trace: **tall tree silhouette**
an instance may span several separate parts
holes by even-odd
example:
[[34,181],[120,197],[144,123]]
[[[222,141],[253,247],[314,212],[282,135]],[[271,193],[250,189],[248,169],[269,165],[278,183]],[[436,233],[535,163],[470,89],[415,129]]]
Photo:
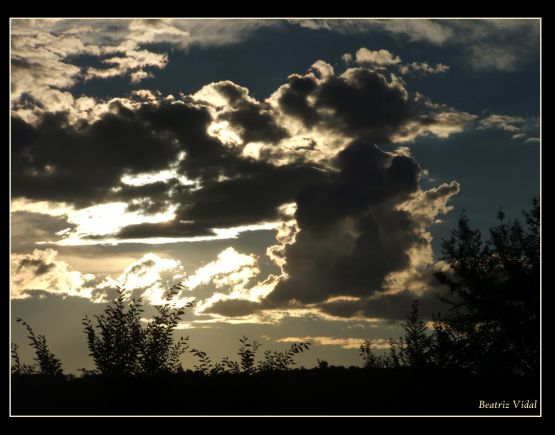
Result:
[[[442,245],[443,259],[450,266],[450,270],[437,272],[436,278],[449,289],[449,296],[443,298],[450,308],[446,315],[436,317],[436,338],[438,354],[445,365],[454,364],[474,372],[504,372],[521,374],[536,372],[539,363],[540,253],[540,213],[539,202],[534,198],[531,211],[523,211],[525,225],[516,219],[508,223],[503,211],[498,212],[498,224],[490,229],[490,237],[486,242],[482,242],[480,230],[470,228],[470,221],[464,212],[461,216],[456,229],[448,240],[444,240]],[[448,352],[453,356],[449,359],[445,357]]]
[[416,299],[411,306],[411,311],[407,317],[407,319],[403,326],[405,332],[404,336],[400,339],[397,347],[401,364],[416,368],[423,368],[432,365],[432,340],[425,323],[420,317],[419,312],[419,303]]

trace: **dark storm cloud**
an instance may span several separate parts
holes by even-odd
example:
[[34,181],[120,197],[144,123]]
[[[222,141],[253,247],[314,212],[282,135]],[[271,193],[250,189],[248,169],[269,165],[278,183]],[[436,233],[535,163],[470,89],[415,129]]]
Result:
[[67,201],[78,206],[87,206],[101,201],[109,195],[111,188],[119,184],[121,176],[128,172],[154,171],[163,169],[176,158],[178,148],[173,142],[162,136],[140,118],[140,114],[121,107],[114,113],[105,114],[100,120],[91,124],[84,121],[74,126],[68,124],[66,115],[62,113],[51,114],[47,112],[36,126],[32,126],[17,118],[12,118],[12,196],[17,197],[24,197],[37,200]]
[[300,119],[306,127],[311,128],[317,123],[320,117],[316,109],[308,103],[308,96],[312,94],[318,87],[317,80],[313,77],[293,75],[288,78],[288,83],[283,90],[279,97],[278,101],[280,109],[287,115]]
[[446,306],[438,296],[443,292],[433,289],[419,296],[408,290],[393,294],[376,295],[372,298],[365,298],[360,301],[352,300],[340,300],[323,303],[318,306],[319,310],[325,313],[333,316],[346,318],[359,317],[381,318],[395,321],[404,320],[410,311],[411,304],[417,299],[420,303],[419,308],[422,319],[431,320],[437,314],[445,311]]
[[296,165],[286,165],[278,167],[269,164],[253,162],[250,166],[244,168],[245,172],[241,176],[219,182],[215,181],[205,184],[203,189],[191,191],[183,195],[183,207],[179,210],[180,218],[185,219],[191,219],[197,222],[205,222],[208,227],[234,226],[259,222],[263,220],[272,220],[278,218],[277,207],[282,204],[294,200],[298,190],[310,185],[322,182],[328,177],[322,171],[308,166]]
[[302,77],[296,75],[289,78],[289,83],[282,87],[277,101],[283,112],[302,121],[307,128],[318,126],[335,130],[346,136],[355,137],[366,137],[375,141],[387,141],[404,122],[417,119],[403,86],[398,82],[389,81],[381,74],[371,70],[362,68],[354,68],[339,76],[331,76],[320,82],[314,77],[309,75]]
[[164,212],[171,205],[171,189],[177,188],[179,182],[175,179],[171,179],[167,181],[160,181],[148,184],[136,186],[124,185],[118,186],[118,191],[108,195],[107,199],[111,200],[128,202],[127,211],[139,211],[146,215]]
[[[94,123],[81,122],[70,126],[64,113],[46,114],[35,127],[16,117],[12,119],[12,142],[13,196],[33,199],[66,201],[81,206],[90,205],[108,199],[128,199],[145,197],[167,199],[168,191],[175,186],[175,182],[162,182],[136,187],[121,185],[120,180],[122,175],[166,169],[180,151],[185,151],[187,157],[180,163],[179,172],[191,179],[214,180],[221,176],[232,177],[265,169],[237,155],[238,151],[227,148],[216,139],[208,135],[206,130],[212,119],[206,108],[189,104],[170,104],[145,105],[135,110],[115,105],[112,113],[106,114]],[[118,187],[119,191],[113,192],[113,187]]]
[[[411,156],[383,152],[375,143],[390,140],[408,125],[432,125],[437,122],[433,113],[425,112],[410,99],[402,83],[368,69],[355,68],[339,76],[291,76],[288,83],[277,91],[277,107],[257,102],[248,96],[248,91],[230,82],[215,84],[215,89],[228,100],[224,108],[209,108],[209,103],[186,97],[179,101],[160,100],[143,104],[131,109],[115,104],[112,111],[95,122],[70,125],[63,114],[48,114],[35,126],[14,119],[14,195],[37,199],[65,200],[79,206],[120,199],[128,203],[128,209],[146,214],[166,210],[169,205],[176,206],[174,219],[168,222],[131,225],[121,229],[115,238],[188,237],[215,235],[214,228],[227,228],[280,220],[279,206],[295,201],[298,230],[294,242],[282,245],[279,254],[284,261],[282,278],[274,289],[260,304],[242,301],[220,301],[210,308],[211,312],[231,316],[246,315],[259,309],[318,304],[325,310],[340,310],[338,306],[325,305],[330,298],[343,296],[360,297],[364,301],[383,290],[389,273],[407,269],[410,265],[409,250],[429,244],[418,221],[408,212],[395,207],[417,192],[421,168]],[[345,140],[354,139],[323,166],[294,159],[294,163],[276,163],[243,155],[241,146],[228,146],[207,132],[211,122],[226,119],[245,141],[263,141],[276,147],[288,135],[277,123],[278,110],[301,121],[306,127],[331,130]],[[140,186],[129,186],[121,182],[121,176],[168,169],[182,151],[185,156],[176,167],[177,173],[196,183],[182,186],[176,178]],[[342,309],[371,316],[371,309],[360,305]]]
[[244,103],[231,112],[224,113],[219,119],[227,120],[233,126],[239,128],[240,135],[244,143],[253,142],[262,142],[277,143],[288,136],[287,131],[276,124],[274,117],[270,112],[262,110],[259,104],[248,103]]
[[289,136],[288,131],[276,123],[275,116],[268,105],[260,103],[248,97],[248,91],[230,81],[215,83],[214,88],[228,100],[231,110],[222,113],[218,118],[219,119],[228,121],[232,126],[239,130],[239,133],[244,143],[253,142],[258,142],[277,143],[281,140]]
[[23,258],[18,265],[18,269],[29,268],[33,269],[35,276],[43,275],[52,270],[55,266],[55,264],[46,262],[41,259]]
[[158,223],[149,223],[135,224],[124,227],[115,237],[125,239],[130,238],[135,239],[157,237],[185,237],[208,236],[212,236],[216,234],[209,228],[206,228],[203,224],[191,223],[183,223],[178,220],[173,220],[173,221]]
[[307,166],[297,165],[286,165],[278,167],[262,162],[245,162],[240,165],[243,173],[227,180],[219,181],[206,181],[201,189],[186,189],[174,195],[173,199],[178,205],[174,221],[153,224],[149,223],[133,225],[123,228],[116,236],[120,238],[169,237],[186,237],[215,235],[211,228],[223,228],[254,224],[264,221],[276,221],[279,217],[278,206],[294,200],[299,189],[321,182],[328,177],[321,170]]
[[301,191],[298,195],[296,217],[300,230],[296,235],[295,243],[286,246],[283,256],[287,260],[284,269],[289,279],[281,281],[265,301],[268,307],[298,301],[305,303],[321,302],[333,296],[368,296],[382,289],[384,278],[391,272],[406,268],[409,263],[408,249],[426,241],[419,236],[417,224],[407,212],[394,209],[395,205],[416,191],[420,168],[412,158],[403,156],[392,156],[365,142],[356,141],[339,153],[335,161],[339,171],[328,181]]
[[443,137],[446,131],[453,132],[462,131],[466,125],[474,119],[474,115],[450,109],[445,106],[431,104],[416,94],[412,95],[405,88],[405,83],[392,73],[388,78],[382,73],[366,68],[351,68],[340,75],[329,74],[319,79],[312,74],[290,76],[287,83],[278,89],[274,96],[276,104],[283,113],[301,122],[306,128],[320,131],[329,130],[341,136],[354,139],[361,138],[377,143],[385,143],[400,139],[409,140],[423,134],[432,132]]
[[[33,199],[66,201],[79,206],[90,205],[105,200],[141,198],[146,196],[160,200],[167,199],[168,191],[176,186],[175,180],[136,187],[121,185],[120,180],[123,175],[167,169],[181,151],[186,152],[186,158],[181,161],[178,171],[189,178],[204,181],[216,180],[221,176],[230,177],[261,171],[261,167],[239,155],[239,151],[231,149],[207,134],[207,129],[213,118],[205,107],[186,103],[173,104],[162,103],[158,104],[146,104],[134,110],[115,104],[112,112],[104,115],[97,121],[89,124],[85,120],[75,125],[69,125],[66,113],[46,114],[35,127],[18,118],[12,120],[12,142],[13,196]],[[113,191],[114,186],[120,189]]]
[[255,313],[259,308],[261,304],[254,302],[246,300],[235,300],[222,300],[218,301],[202,312],[212,314],[217,314],[228,317],[240,317],[249,315]]
[[[211,228],[246,225],[277,218],[277,207],[294,199],[299,189],[323,180],[326,174],[308,165],[294,164],[279,166],[240,155],[240,150],[227,147],[206,132],[213,118],[205,107],[188,103],[146,104],[132,110],[115,103],[112,111],[93,123],[82,122],[70,126],[65,113],[46,114],[37,125],[31,125],[15,117],[12,122],[13,150],[12,162],[13,174],[13,196],[41,200],[65,201],[81,207],[105,201],[128,201],[128,210],[150,214],[163,211],[171,204],[178,204],[177,217],[173,223],[134,225],[123,229],[118,237],[184,236],[212,235]],[[120,180],[123,175],[167,169],[181,150],[187,156],[179,164],[177,171],[190,179],[198,180],[200,187],[183,186],[175,179],[136,186],[124,185]],[[257,123],[269,114],[254,116],[260,110],[239,95],[230,97],[237,108],[237,117],[254,115],[243,124],[251,139],[273,140],[283,136],[264,123]],[[265,137],[257,136],[258,127]]]
[[301,228],[309,229],[322,226],[335,222],[341,218],[359,214],[368,208],[398,194],[407,194],[415,191],[417,187],[417,179],[420,169],[416,162],[410,157],[398,156],[391,157],[375,146],[363,141],[355,141],[337,155],[334,162],[339,171],[323,183],[307,189],[301,190],[297,198],[298,207],[296,217]]

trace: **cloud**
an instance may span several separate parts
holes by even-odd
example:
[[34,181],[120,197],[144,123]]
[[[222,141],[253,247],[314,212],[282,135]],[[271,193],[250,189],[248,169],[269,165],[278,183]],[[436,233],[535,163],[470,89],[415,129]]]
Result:
[[504,115],[496,114],[492,114],[487,117],[479,121],[479,128],[485,129],[492,128],[499,129],[513,133],[517,133],[521,131],[526,121],[524,118],[517,116]]
[[[12,253],[11,268],[11,297],[15,299],[30,297],[32,291],[38,290],[58,295],[85,298],[95,303],[103,303],[109,301],[115,294],[115,287],[123,288],[127,296],[142,297],[146,303],[153,305],[165,303],[164,295],[168,288],[183,277],[183,269],[180,261],[170,258],[165,258],[153,253],[147,253],[127,266],[115,278],[104,273],[83,273],[75,269],[66,261],[58,259],[58,252],[53,249],[35,249],[30,253],[24,254]],[[177,305],[183,305],[192,299],[182,294]]]
[[[86,114],[80,101],[70,91],[76,85],[86,80],[127,76],[134,84],[154,76],[155,70],[164,68],[169,62],[171,49],[187,50],[193,47],[207,47],[233,44],[246,40],[261,28],[285,26],[285,20],[198,20],[176,19],[88,19],[84,20],[64,19],[11,19],[11,61],[12,109],[24,118],[30,119],[45,111],[67,110],[80,117]],[[359,32],[385,32],[409,41],[452,46],[460,52],[459,64],[479,70],[517,70],[539,54],[539,21],[531,20],[289,20],[292,24],[315,30],[324,29],[346,33]],[[372,51],[362,47],[356,54],[361,62],[370,62],[376,67],[393,66],[401,61],[385,49]],[[445,67],[440,63],[434,67],[425,63],[414,62],[402,70],[420,74],[444,73]]]
[[[153,44],[161,44],[181,50],[186,50],[193,46],[219,46],[237,43],[247,38],[259,28],[281,25],[277,21],[265,20],[196,20],[174,19],[80,19],[11,19],[11,53],[12,103],[16,111],[27,94],[38,108],[47,107],[49,111],[56,107],[60,110],[75,109],[76,102],[70,92],[64,92],[83,80],[128,76],[133,84],[153,75],[153,69],[163,69],[169,61],[168,55],[153,48]],[[107,67],[82,65],[91,58]]]
[[403,211],[392,209],[393,203],[406,199],[416,190],[420,168],[412,158],[385,153],[374,146],[362,141],[356,141],[338,154],[336,160],[339,173],[327,182],[301,191],[298,196],[295,217],[298,227],[293,244],[285,245],[283,254],[285,261],[283,270],[287,279],[278,283],[275,289],[264,301],[269,304],[306,303],[321,302],[330,297],[342,295],[355,296],[368,295],[380,290],[383,280],[388,273],[405,267],[408,263],[407,248],[420,241],[409,215]]
[[441,21],[414,19],[416,20],[399,19],[318,19],[316,20],[292,20],[291,23],[296,24],[302,27],[314,30],[319,30],[324,29],[332,31],[337,31],[341,33],[364,33],[370,30],[380,30],[397,35],[401,35],[408,38],[413,41],[424,41],[435,44],[442,44],[453,37],[453,31]]
[[15,299],[28,297],[27,290],[41,290],[66,296],[76,296],[96,300],[102,297],[97,291],[97,287],[108,287],[109,283],[104,278],[90,274],[83,274],[78,271],[73,270],[67,262],[57,259],[57,251],[50,249],[41,250],[37,249],[28,254],[21,254],[11,253],[11,297]]
[[444,19],[324,19],[322,20],[289,20],[292,24],[313,30],[326,30],[349,34],[383,32],[394,36],[404,42],[430,44],[439,47],[446,47],[456,50],[453,54],[458,58],[457,63],[464,67],[482,71],[515,71],[537,59],[539,54],[539,35],[540,23],[538,19],[466,19],[460,20]]
[[504,115],[493,113],[481,119],[478,124],[478,129],[482,130],[491,129],[495,129],[505,131],[511,134],[511,140],[521,140],[525,143],[528,143],[538,141],[534,136],[538,134],[539,130],[539,125],[536,118],[524,118],[520,116]]
[[518,134],[514,134],[511,138],[512,140],[516,140],[523,139],[527,138],[527,134],[523,133],[516,133]]
[[[423,295],[431,283],[433,260],[429,227],[451,209],[446,202],[460,189],[455,181],[423,191],[418,183],[425,173],[406,147],[385,151],[392,144],[409,142],[422,135],[432,134],[442,138],[464,130],[477,116],[432,102],[419,93],[411,93],[401,78],[364,67],[350,68],[338,76],[328,63],[319,60],[304,74],[294,74],[265,101],[256,101],[246,88],[229,81],[210,83],[194,94],[163,97],[160,93],[143,90],[104,105],[95,118],[70,122],[67,113],[44,113],[33,123],[14,116],[12,123],[12,195],[23,204],[19,210],[61,215],[52,205],[58,203],[70,227],[57,232],[64,237],[59,244],[137,242],[156,243],[236,237],[241,230],[276,229],[276,244],[266,251],[281,273],[262,277],[256,256],[229,249],[183,280],[188,291],[179,298],[199,297],[198,313],[239,321],[266,315],[274,321],[279,312],[309,312],[324,316],[392,317],[398,314],[379,308],[381,298],[402,297],[401,302]],[[118,279],[153,303],[160,303],[164,289],[154,282],[181,274],[179,263],[150,254],[130,266]]]
[[432,75],[441,74],[445,74],[450,68],[449,66],[442,63],[437,64],[433,66],[426,62],[414,62],[406,64],[399,66],[399,72],[404,75],[409,74],[420,76]]
[[357,50],[355,57],[357,64],[367,64],[381,67],[395,65],[401,63],[401,59],[397,56],[394,56],[390,51],[383,49],[374,51],[366,49],[364,47]]
[[191,290],[201,285],[212,283],[218,288],[227,288],[233,291],[241,292],[252,278],[258,275],[260,271],[257,266],[257,260],[256,256],[252,255],[241,254],[231,247],[229,247],[218,254],[217,259],[196,270],[193,274],[189,275],[183,282],[184,286]]
[[132,71],[131,76],[131,81],[135,83],[139,81],[141,77],[146,77],[150,74],[143,69],[147,67],[162,69],[168,64],[168,58],[166,54],[160,54],[154,53],[144,50],[127,50],[123,56],[117,56],[103,59],[102,63],[108,65],[113,65],[108,68],[103,69],[93,68],[86,69],[85,79],[88,80],[95,78],[100,78],[100,79],[120,76]]
[[[389,51],[384,49],[374,51],[363,47],[356,51],[355,56],[355,61],[357,64],[371,68],[375,70],[384,71],[392,67],[396,67],[401,75],[425,76],[430,75],[443,74],[447,72],[450,67],[442,63],[436,64],[435,66],[431,65],[427,62],[421,62],[401,63],[400,57],[395,55]],[[349,53],[345,53],[342,57],[345,63],[350,64],[354,57]]]
[[388,79],[384,74],[366,68],[350,68],[338,76],[328,76],[320,80],[310,72],[302,76],[296,74],[289,76],[287,83],[279,88],[269,99],[285,115],[299,121],[305,129],[312,132],[316,129],[327,130],[348,138],[364,137],[372,142],[409,141],[422,134],[434,134],[445,137],[454,132],[462,131],[467,123],[476,116],[453,110],[448,111],[438,105],[422,104],[418,95],[410,95],[402,81],[392,73]]
[[10,235],[11,249],[16,252],[28,251],[35,247],[37,242],[41,242],[47,240],[60,240],[63,236],[56,233],[73,228],[75,224],[69,224],[66,216],[53,216],[43,213],[24,211],[13,212],[13,204],[12,206]]
[[[168,289],[174,284],[183,276],[183,269],[180,261],[172,258],[163,258],[156,254],[152,253],[147,253],[127,267],[118,277],[116,281],[126,292],[128,296],[132,295],[141,296],[145,302],[154,305],[162,305],[166,303],[165,295]],[[183,306],[193,298],[182,297],[180,301],[177,305]]]
[[353,57],[351,53],[344,53],[341,57],[342,60],[347,64],[351,63],[353,61]]
[[445,310],[445,305],[438,297],[439,291],[429,291],[419,296],[408,290],[397,293],[376,295],[370,298],[364,298],[360,300],[334,300],[320,304],[318,307],[322,312],[335,317],[344,318],[374,318],[387,319],[394,322],[405,320],[411,305],[415,300],[419,300],[419,309],[421,318],[429,320],[437,313]]
[[277,124],[274,116],[271,112],[271,107],[265,104],[262,104],[249,97],[248,92],[245,88],[240,87],[231,82],[219,82],[211,85],[221,94],[226,98],[229,105],[229,110],[224,110],[218,114],[217,121],[222,120],[226,121],[233,127],[238,130],[238,134],[244,143],[255,142],[266,142],[274,144],[279,142],[288,136],[287,130]]
[[259,311],[260,307],[259,303],[243,299],[222,299],[215,302],[203,311],[203,313],[210,314],[216,314],[228,318],[243,317],[251,315]]

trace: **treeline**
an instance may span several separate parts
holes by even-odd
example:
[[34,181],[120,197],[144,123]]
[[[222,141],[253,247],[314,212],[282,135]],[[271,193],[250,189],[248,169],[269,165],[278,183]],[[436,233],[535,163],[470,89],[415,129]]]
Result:
[[[540,210],[538,201],[534,198],[531,210],[523,211],[524,223],[519,220],[507,221],[503,211],[498,212],[498,223],[490,229],[488,239],[484,241],[479,230],[471,228],[469,220],[464,211],[450,237],[442,243],[442,260],[446,267],[435,273],[436,279],[447,288],[447,295],[441,297],[446,307],[442,314],[434,316],[431,329],[420,317],[418,300],[414,302],[403,328],[405,334],[398,339],[390,339],[390,347],[386,355],[376,355],[369,339],[359,348],[364,368],[382,368],[443,369],[472,374],[504,374],[512,376],[536,376],[539,370],[540,268]],[[101,315],[82,319],[89,352],[96,367],[92,370],[80,369],[83,376],[103,375],[112,376],[146,376],[184,373],[180,358],[188,351],[199,360],[193,370],[205,375],[270,373],[290,370],[295,364],[295,356],[309,349],[312,343],[294,343],[284,351],[265,350],[262,359],[256,360],[260,343],[241,337],[237,361],[226,357],[216,363],[202,350],[190,347],[187,337],[174,340],[174,332],[185,311],[191,304],[176,309],[170,302],[183,286],[179,284],[169,289],[166,305],[155,307],[156,313],[146,325],[141,322],[143,307],[141,298],[126,300],[124,291],[119,289],[116,298]],[[64,376],[60,360],[51,352],[44,336],[35,334],[31,326],[21,319],[15,319],[27,329],[30,342],[35,351],[35,364],[21,363],[16,344],[12,344],[12,374],[16,376],[37,374],[57,377]],[[325,361],[318,361],[318,368],[325,369],[330,365]]]

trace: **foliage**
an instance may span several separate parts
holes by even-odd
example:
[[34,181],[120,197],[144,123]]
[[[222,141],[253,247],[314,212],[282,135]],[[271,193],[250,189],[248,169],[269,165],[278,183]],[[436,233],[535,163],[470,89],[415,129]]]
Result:
[[368,369],[373,368],[378,368],[383,367],[387,365],[386,359],[383,356],[379,356],[375,354],[372,348],[372,343],[370,340],[366,339],[362,345],[360,346],[359,353],[363,361],[363,367]]
[[429,336],[425,322],[419,316],[419,303],[416,299],[412,304],[410,313],[407,317],[407,321],[403,325],[405,335],[401,339],[398,346],[398,352],[400,364],[416,368],[420,368],[429,367],[432,363],[432,338]]
[[[182,370],[180,359],[181,355],[188,349],[188,341],[189,337],[182,337],[174,343],[173,332],[177,326],[181,317],[186,312],[182,309],[175,309],[168,303],[162,306],[155,306],[157,313],[148,324],[143,336],[142,347],[141,369],[144,374],[155,374],[160,371],[177,372]],[[174,297],[183,286],[179,284],[170,289],[166,297],[168,301]],[[189,303],[184,306],[188,308],[193,305]]]
[[[96,325],[86,316],[83,321],[89,349],[98,373],[113,375],[133,375],[144,374],[151,375],[163,372],[175,373],[182,370],[180,357],[188,348],[187,337],[174,342],[173,332],[185,310],[173,307],[170,302],[182,287],[179,283],[172,287],[165,297],[168,302],[162,306],[155,306],[157,312],[145,328],[141,324],[141,317],[143,310],[141,297],[127,302],[122,289],[118,289],[116,298],[105,310],[100,316],[96,316]],[[191,307],[190,303],[185,306]]]
[[235,374],[239,373],[252,374],[260,372],[279,371],[289,370],[295,363],[294,358],[297,354],[301,353],[310,348],[311,343],[293,343],[289,348],[284,351],[265,351],[263,360],[256,363],[256,352],[262,345],[256,341],[250,342],[247,336],[242,336],[239,340],[241,344],[237,354],[240,358],[240,362],[232,361],[227,356],[223,358],[221,362],[214,364],[206,353],[197,349],[191,349],[191,353],[199,360],[198,364],[194,366],[194,369],[206,375],[210,374],[227,373]]
[[418,301],[414,302],[406,321],[403,325],[404,335],[397,340],[390,339],[389,354],[381,356],[375,355],[368,340],[359,348],[364,367],[393,367],[406,366],[416,368],[436,367],[461,369],[473,373],[533,374],[539,367],[539,327],[540,215],[539,203],[534,198],[531,211],[523,211],[525,225],[516,219],[508,223],[502,209],[498,214],[498,223],[490,229],[490,238],[483,243],[480,231],[471,227],[466,213],[462,213],[456,228],[442,246],[443,259],[450,268],[435,273],[436,278],[448,288],[448,295],[441,298],[447,305],[448,311],[433,317],[433,329],[429,331],[424,321],[420,319]]
[[49,376],[59,376],[63,375],[62,366],[60,361],[50,350],[44,335],[36,335],[30,325],[20,318],[17,318],[16,321],[22,324],[27,329],[30,342],[35,351],[35,357],[36,365],[21,364],[17,351],[18,347],[16,344],[12,345],[12,355],[15,362],[12,373],[17,374],[32,374],[36,373]]
[[[443,260],[449,264],[451,270],[436,272],[437,279],[449,288],[449,296],[443,299],[450,307],[446,315],[436,318],[435,325],[436,347],[442,351],[443,364],[455,364],[473,372],[510,372],[520,374],[532,372],[539,367],[539,316],[540,296],[539,292],[540,250],[540,213],[539,202],[534,198],[531,211],[523,211],[525,225],[516,219],[508,223],[502,209],[498,214],[498,224],[489,230],[490,236],[486,242],[482,242],[480,231],[471,228],[468,217],[463,213],[459,220],[457,229],[453,231],[450,239],[442,241]],[[444,355],[449,352],[453,355],[451,361],[445,359]]]
[[190,352],[198,358],[199,364],[194,366],[195,371],[198,371],[206,375],[213,373],[216,373],[222,371],[222,369],[219,365],[214,371],[214,366],[212,363],[210,358],[207,353],[196,349],[191,349]]
[[253,373],[255,366],[255,356],[257,351],[260,346],[259,342],[248,343],[248,337],[244,336],[239,340],[241,344],[238,353],[240,357],[241,365],[241,370],[246,373]]
[[284,351],[272,351],[268,350],[264,352],[264,360],[259,363],[258,367],[258,371],[266,372],[277,371],[283,371],[288,370],[295,364],[294,357],[298,354],[310,349],[311,343],[303,342],[298,343],[293,343],[289,348]]
[[18,352],[19,346],[15,343],[11,343],[11,352],[13,363],[11,369],[11,373],[14,375],[28,375],[36,373],[36,369],[34,365],[26,364],[21,362]]

